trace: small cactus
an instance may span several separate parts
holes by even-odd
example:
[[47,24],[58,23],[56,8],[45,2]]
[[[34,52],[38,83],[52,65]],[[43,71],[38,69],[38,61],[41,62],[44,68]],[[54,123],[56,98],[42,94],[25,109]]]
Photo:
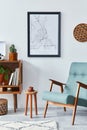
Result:
[[17,50],[18,49],[16,49],[14,44],[12,44],[9,49],[11,53],[14,53],[15,52],[16,54]]

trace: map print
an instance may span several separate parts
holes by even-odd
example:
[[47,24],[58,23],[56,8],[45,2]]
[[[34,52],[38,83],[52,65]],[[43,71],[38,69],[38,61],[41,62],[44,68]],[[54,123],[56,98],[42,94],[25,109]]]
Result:
[[47,54],[51,55],[51,54],[53,55],[58,53],[58,17],[54,15],[42,15],[44,14],[40,15],[42,14],[37,15],[39,14],[34,14],[30,16],[30,53],[33,54],[39,54],[44,55],[42,54],[46,55],[44,54],[48,55]]

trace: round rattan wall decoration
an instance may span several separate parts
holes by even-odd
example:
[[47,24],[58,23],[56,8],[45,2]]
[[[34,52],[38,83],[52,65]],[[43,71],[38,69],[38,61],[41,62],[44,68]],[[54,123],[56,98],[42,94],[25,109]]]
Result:
[[86,42],[87,40],[87,24],[83,23],[79,24],[74,28],[73,34],[76,40],[78,40],[80,42]]

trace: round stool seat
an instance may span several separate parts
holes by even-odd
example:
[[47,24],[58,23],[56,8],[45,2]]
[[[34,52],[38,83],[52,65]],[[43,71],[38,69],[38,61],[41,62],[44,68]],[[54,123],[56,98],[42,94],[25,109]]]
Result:
[[7,99],[0,98],[0,115],[4,115],[7,114],[8,110],[8,103]]

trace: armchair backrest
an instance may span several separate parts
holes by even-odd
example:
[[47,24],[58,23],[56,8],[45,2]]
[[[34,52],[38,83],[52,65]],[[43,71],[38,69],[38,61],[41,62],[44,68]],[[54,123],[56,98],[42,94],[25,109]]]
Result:
[[[77,81],[79,81],[83,83],[87,84],[87,62],[73,62],[71,65],[69,73],[68,81],[67,79],[66,85],[64,89],[64,93],[69,93],[71,95],[75,96],[76,95],[77,87],[78,83],[77,85]],[[78,105],[83,106],[87,106],[87,89],[81,88],[80,89],[79,97],[78,104]],[[86,102],[83,102],[84,101]]]

